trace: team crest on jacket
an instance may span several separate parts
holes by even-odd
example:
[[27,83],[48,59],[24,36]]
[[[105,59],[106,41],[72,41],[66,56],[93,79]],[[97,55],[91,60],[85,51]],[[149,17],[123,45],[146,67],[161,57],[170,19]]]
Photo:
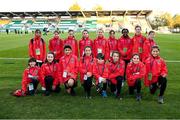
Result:
[[105,45],[105,41],[103,39],[102,44]]
[[71,58],[70,62],[73,63],[74,63],[75,59],[74,61],[74,58]]
[[83,42],[86,43],[87,42],[87,44],[90,44],[90,41],[85,41]]
[[60,43],[59,39],[57,42],[57,45],[61,44]]
[[139,72],[140,70],[139,66],[138,68],[137,66],[136,72]]
[[53,71],[56,71],[57,69],[56,65],[55,67],[54,65]]
[[140,40],[140,43],[143,43],[142,37]]
[[36,76],[38,74],[38,70],[35,70],[34,74],[35,73]]
[[160,58],[158,61],[157,59],[157,63],[160,64],[161,62]]
[[130,39],[127,40],[129,44],[131,41]]
[[42,38],[40,41],[40,46],[42,46],[43,45]]

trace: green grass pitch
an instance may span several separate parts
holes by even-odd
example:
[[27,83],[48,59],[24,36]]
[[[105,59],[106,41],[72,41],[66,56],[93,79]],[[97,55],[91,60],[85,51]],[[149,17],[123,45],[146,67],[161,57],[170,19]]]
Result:
[[[116,100],[112,94],[108,91],[108,98],[103,99],[101,96],[96,93],[95,88],[92,89],[92,93],[93,99],[89,100],[84,98],[84,92],[82,86],[79,84],[77,88],[76,87],[77,96],[73,97],[66,94],[64,86],[61,87],[62,89],[61,93],[57,94],[53,94],[47,97],[43,96],[40,93],[34,96],[30,96],[18,98],[11,96],[10,92],[21,87],[21,82],[22,74],[23,70],[27,67],[27,60],[25,59],[21,60],[13,59],[4,60],[6,59],[0,59],[0,117],[5,119],[10,118],[18,119],[19,118],[25,118],[29,119],[38,118],[48,118],[46,119],[55,118],[62,118],[69,119],[73,118],[78,119],[86,119],[90,118],[95,119],[103,119],[133,118],[159,118],[163,119],[170,118],[180,118],[180,75],[179,77],[180,69],[180,62],[167,62],[169,72],[168,81],[168,85],[165,94],[165,104],[161,105],[157,103],[157,95],[150,95],[147,87],[142,89],[143,100],[139,103],[135,100],[134,96],[127,95],[127,85],[124,87],[122,92],[124,95],[123,100],[121,101]],[[16,35],[12,32],[9,36],[3,33],[0,33],[0,58],[28,58],[28,47],[29,39],[33,37],[33,34],[23,35]],[[161,51],[161,56],[166,60],[180,61],[180,34],[170,34],[166,35],[160,34],[156,34],[156,42],[160,45]],[[46,40],[47,47],[48,49],[48,40],[54,35],[50,34],[42,37]],[[76,33],[76,38],[79,39],[81,38],[81,33]],[[90,33],[91,38],[94,39],[96,35],[95,33]],[[62,34],[60,38],[65,38],[67,34]],[[121,33],[117,33],[118,38]],[[108,36],[107,32],[105,35]]]

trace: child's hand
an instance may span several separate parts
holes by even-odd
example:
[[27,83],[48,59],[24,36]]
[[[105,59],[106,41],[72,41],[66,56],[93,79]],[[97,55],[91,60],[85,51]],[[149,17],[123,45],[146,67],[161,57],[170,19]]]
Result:
[[52,90],[55,90],[56,88],[56,86],[54,84],[52,87]]
[[54,52],[55,56],[57,52],[55,50]]
[[44,91],[47,89],[44,87],[41,88],[43,92]]
[[165,74],[163,74],[162,77],[164,78],[168,75]]
[[133,73],[136,75],[140,74],[140,72],[136,72],[138,73]]
[[92,73],[91,72],[87,72],[87,77],[91,77],[92,75]]

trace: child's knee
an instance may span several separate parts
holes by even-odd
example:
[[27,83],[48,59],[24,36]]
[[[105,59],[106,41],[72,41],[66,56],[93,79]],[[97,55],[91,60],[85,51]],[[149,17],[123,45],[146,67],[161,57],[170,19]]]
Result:
[[107,80],[105,79],[101,82],[103,83],[107,83]]
[[74,84],[74,80],[73,79],[69,79],[67,83],[69,87],[72,87]]

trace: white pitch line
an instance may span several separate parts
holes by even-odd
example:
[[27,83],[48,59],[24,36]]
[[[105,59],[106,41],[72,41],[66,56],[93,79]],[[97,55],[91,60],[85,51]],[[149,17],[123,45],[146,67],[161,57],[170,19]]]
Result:
[[[0,57],[0,60],[26,60],[30,58],[8,58]],[[164,60],[168,63],[180,63],[180,60]]]
[[178,61],[174,60],[166,60],[167,63],[180,63],[180,61],[176,60]]
[[30,58],[4,58],[0,57],[0,60],[25,60]]

